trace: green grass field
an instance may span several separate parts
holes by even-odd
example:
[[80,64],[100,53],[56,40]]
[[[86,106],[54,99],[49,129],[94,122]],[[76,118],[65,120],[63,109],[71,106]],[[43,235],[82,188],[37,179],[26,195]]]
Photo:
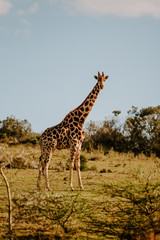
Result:
[[[20,169],[15,168],[11,169],[5,168],[4,172],[9,182],[12,196],[13,199],[23,198],[25,205],[22,209],[22,214],[18,213],[17,206],[13,202],[13,217],[16,216],[20,221],[13,220],[13,234],[12,239],[127,239],[127,236],[120,238],[116,232],[121,230],[114,230],[115,234],[110,231],[102,234],[97,229],[97,234],[93,227],[93,221],[90,217],[95,210],[95,222],[102,218],[110,217],[106,214],[108,210],[102,211],[107,206],[101,208],[102,204],[106,204],[107,199],[112,203],[118,200],[121,205],[121,199],[125,196],[129,196],[136,191],[134,196],[139,197],[138,195],[150,196],[154,195],[152,201],[142,197],[140,199],[145,205],[145,200],[151,207],[154,198],[154,206],[160,199],[160,159],[153,156],[149,158],[143,155],[135,157],[132,153],[126,154],[119,154],[111,151],[105,156],[103,151],[94,151],[90,153],[85,151],[81,153],[86,156],[88,160],[87,165],[87,170],[81,172],[83,183],[85,190],[81,191],[79,189],[76,170],[74,173],[74,183],[75,192],[71,191],[69,185],[69,172],[66,168],[70,155],[69,150],[54,151],[49,170],[49,181],[52,188],[51,195],[45,190],[43,178],[42,183],[42,189],[41,196],[36,187],[36,183],[38,174],[38,162],[40,154],[39,146],[34,147],[22,145],[9,147],[8,145],[0,144],[0,161],[10,162],[20,163]],[[23,208],[29,205],[29,199],[37,196],[46,197],[56,199],[60,195],[60,199],[64,198],[64,202],[69,205],[75,198],[80,200],[76,204],[76,209],[82,209],[76,211],[66,220],[65,224],[70,231],[65,230],[59,221],[59,225],[50,219],[46,219],[45,216],[41,216],[41,220],[36,221],[29,220],[28,216],[30,212],[23,212]],[[0,239],[10,239],[7,234],[8,228],[8,204],[6,187],[2,176],[0,176]],[[121,194],[118,189],[125,189],[129,195],[119,195],[116,197],[115,191],[111,192],[116,186],[117,193]],[[52,214],[53,210],[51,206],[47,204],[46,210]],[[157,218],[157,210],[160,214],[160,206],[156,204],[156,214],[153,220]],[[151,228],[146,228],[146,233],[154,231],[154,226]],[[83,216],[83,209],[81,205],[87,206],[84,208],[85,216]],[[44,233],[43,237],[39,234],[38,230]],[[87,209],[90,209],[91,213],[87,215]],[[160,231],[155,225],[155,231]],[[27,196],[28,200],[24,200],[24,196]],[[85,217],[88,221],[82,222]],[[130,192],[127,190],[132,185]],[[75,227],[70,229],[71,225]],[[35,216],[40,217],[36,215],[31,217],[34,218]],[[87,233],[87,228],[90,229]],[[109,227],[105,225],[106,229]],[[112,197],[113,193],[115,198]],[[60,207],[59,212],[62,210]],[[61,202],[57,204],[63,204]],[[118,215],[115,219],[118,219]],[[156,193],[154,192],[156,188]],[[143,213],[142,220],[143,222]]]

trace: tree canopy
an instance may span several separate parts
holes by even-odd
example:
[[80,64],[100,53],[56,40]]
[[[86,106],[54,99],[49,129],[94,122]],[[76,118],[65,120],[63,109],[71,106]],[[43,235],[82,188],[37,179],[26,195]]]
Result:
[[114,116],[110,119],[106,119],[102,122],[99,125],[92,121],[89,122],[86,127],[87,135],[84,146],[88,148],[92,145],[93,148],[98,148],[100,145],[107,150],[113,149],[120,152],[127,152],[131,151],[136,155],[142,153],[149,155],[153,153],[160,157],[160,105],[156,107],[141,108],[143,109],[138,110],[138,108],[134,106],[127,112],[127,116],[123,124],[120,122],[119,117],[122,111],[113,111]]

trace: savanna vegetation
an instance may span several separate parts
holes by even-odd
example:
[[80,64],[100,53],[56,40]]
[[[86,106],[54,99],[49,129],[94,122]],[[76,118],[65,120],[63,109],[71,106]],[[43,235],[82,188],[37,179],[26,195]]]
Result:
[[[85,128],[86,136],[85,140],[83,144],[83,149],[87,149],[89,151],[102,148],[106,151],[113,149],[114,151],[122,153],[132,152],[135,156],[143,152],[147,156],[151,156],[152,153],[159,157],[160,157],[160,105],[156,107],[141,108],[139,111],[137,107],[132,106],[131,110],[128,111],[126,119],[122,122],[120,117],[121,111],[113,111],[113,117],[108,118],[101,122],[90,121]],[[5,143],[12,144],[28,143],[33,144],[37,144],[40,136],[40,134],[33,133],[31,128],[31,124],[26,120],[19,121],[13,116],[5,118],[7,119],[0,121],[0,141]]]
[[107,151],[111,149],[118,152],[133,152],[135,156],[143,152],[147,156],[151,156],[152,153],[156,154],[156,156],[160,157],[160,105],[156,107],[150,107],[138,110],[138,108],[133,106],[131,110],[128,111],[128,114],[124,122],[120,122],[120,117],[121,111],[113,111],[114,117],[107,119],[107,118],[102,122],[98,123],[91,121],[86,127],[87,133],[87,137],[85,140],[84,147],[88,149],[97,149],[101,147]]
[[40,135],[32,132],[30,123],[26,120],[20,121],[12,116],[0,122],[0,168],[1,172],[0,179],[0,239],[81,239],[150,240],[160,240],[160,106],[138,110],[135,106],[130,110],[124,122],[120,121],[120,111],[113,111],[113,117],[98,123],[91,121],[86,126],[86,136],[81,155],[81,163],[82,179],[85,190],[81,192],[78,187],[78,181],[76,171],[74,174],[74,180],[75,192],[70,191],[69,184],[69,162],[70,154],[69,150],[54,151],[52,159],[49,169],[49,180],[53,191],[47,192],[42,181],[43,187],[41,192],[37,190],[36,185],[40,152],[38,143]]

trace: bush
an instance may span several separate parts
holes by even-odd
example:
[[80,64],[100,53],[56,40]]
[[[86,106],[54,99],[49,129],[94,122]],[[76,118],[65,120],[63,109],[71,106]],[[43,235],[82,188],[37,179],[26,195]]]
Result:
[[70,235],[78,230],[78,218],[74,217],[80,212],[83,211],[83,205],[78,200],[78,194],[65,195],[49,193],[48,194],[34,193],[30,194],[20,194],[19,196],[15,195],[13,201],[16,207],[15,218],[15,222],[20,223],[26,223],[33,224],[37,223],[41,228],[43,232],[47,229],[53,230],[54,228],[56,233],[62,233],[64,237],[66,233]]
[[83,171],[87,170],[88,168],[87,164],[88,160],[86,156],[82,154],[80,156],[81,167],[80,165],[80,170]]
[[91,167],[91,171],[98,171],[98,169],[96,165],[92,165]]
[[93,157],[92,157],[88,160],[92,161],[96,161],[101,160],[101,156],[95,156]]
[[20,138],[26,134],[27,133],[31,133],[31,125],[26,119],[21,121],[17,120],[14,116],[10,116],[12,117],[7,117],[5,120],[1,121],[0,122],[0,131],[1,135],[6,134],[8,138],[9,137],[14,137],[19,139]]
[[108,154],[109,150],[113,149],[114,151],[121,152],[133,152],[135,156],[142,153],[149,157],[153,153],[155,153],[157,157],[160,157],[160,123],[159,125],[160,119],[160,105],[156,107],[150,107],[139,110],[137,107],[132,106],[132,109],[128,111],[128,115],[125,122],[121,123],[119,117],[120,111],[113,111],[114,117],[110,118],[98,123],[91,121],[86,125],[86,137],[83,144],[83,149],[87,149],[89,151],[96,149],[101,145],[105,152],[104,155]]
[[100,169],[100,173],[106,173],[107,172],[106,169],[102,169],[101,171]]
[[[87,164],[88,160],[86,156],[82,154],[80,156],[80,170],[82,171],[86,171],[88,168]],[[66,164],[66,170],[69,170],[70,166],[69,168],[70,160],[69,158]],[[76,170],[76,166],[74,166],[74,170]]]
[[9,116],[11,117],[8,117],[4,120],[0,121],[0,138],[1,142],[3,142],[7,143],[11,145],[22,143],[24,144],[29,143],[34,145],[38,144],[39,136],[40,138],[39,134],[36,134],[32,132],[31,125],[26,119],[24,120],[18,120],[13,116]]
[[[142,239],[141,236],[146,235],[151,235],[160,237],[160,182],[155,181],[153,177],[143,177],[135,176],[139,179],[135,186],[132,182],[124,186],[114,185],[108,185],[104,186],[104,191],[106,195],[106,199],[100,204],[95,203],[97,202],[88,203],[87,211],[83,213],[82,221],[86,224],[86,232],[100,236],[109,236],[116,237],[122,240],[131,240]],[[160,239],[158,238],[151,238],[154,239]]]

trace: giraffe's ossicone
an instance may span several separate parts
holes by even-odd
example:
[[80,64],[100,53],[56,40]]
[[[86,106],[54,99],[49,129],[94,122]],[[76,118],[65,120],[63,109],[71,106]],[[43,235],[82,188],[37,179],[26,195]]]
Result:
[[82,190],[83,188],[80,170],[80,158],[81,146],[83,141],[85,137],[85,134],[82,128],[85,121],[95,102],[101,89],[103,89],[105,80],[109,77],[107,75],[106,77],[102,71],[102,76],[98,71],[98,76],[94,76],[97,80],[97,82],[93,89],[82,103],[82,104],[72,111],[68,113],[62,122],[55,126],[48,128],[43,132],[41,136],[40,141],[41,154],[39,164],[39,173],[37,185],[40,190],[40,184],[42,172],[43,170],[45,177],[45,184],[47,189],[50,189],[49,185],[48,176],[48,168],[50,160],[52,156],[52,152],[56,149],[62,149],[69,148],[71,149],[70,166],[70,186],[73,191],[73,173],[74,163],[76,166],[78,177],[79,185]]

